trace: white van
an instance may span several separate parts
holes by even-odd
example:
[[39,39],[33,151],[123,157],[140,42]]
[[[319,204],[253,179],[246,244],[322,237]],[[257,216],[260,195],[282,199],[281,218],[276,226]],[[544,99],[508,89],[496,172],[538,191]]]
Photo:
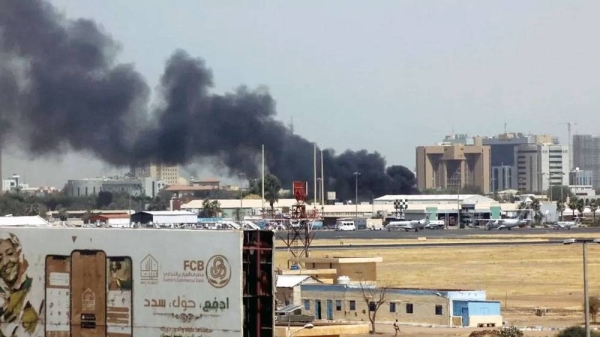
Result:
[[335,230],[338,231],[355,231],[356,229],[356,227],[354,221],[342,220],[338,220],[336,224]]

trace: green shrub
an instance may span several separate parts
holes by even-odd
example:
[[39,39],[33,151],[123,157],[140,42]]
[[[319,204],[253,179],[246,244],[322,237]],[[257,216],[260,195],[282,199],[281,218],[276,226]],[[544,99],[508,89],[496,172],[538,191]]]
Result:
[[521,330],[516,327],[509,327],[507,328],[501,329],[499,335],[501,337],[522,337],[525,335],[524,334]]
[[[585,328],[581,326],[571,326],[566,329],[561,331],[557,336],[558,337],[585,337]],[[597,332],[593,330],[591,332],[591,337],[600,337],[600,333]]]

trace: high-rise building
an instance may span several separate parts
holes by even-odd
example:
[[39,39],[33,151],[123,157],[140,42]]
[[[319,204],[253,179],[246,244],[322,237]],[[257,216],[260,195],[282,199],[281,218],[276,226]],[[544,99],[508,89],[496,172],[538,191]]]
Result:
[[557,143],[556,139],[549,135],[526,135],[522,133],[505,133],[492,137],[473,137],[481,140],[482,145],[490,146],[490,152],[492,191],[499,191],[509,189],[518,189],[518,184],[515,157],[515,148],[524,144],[550,144]]
[[592,185],[595,189],[600,187],[600,137],[589,135],[573,135],[572,149],[573,153],[572,155],[573,159],[573,166],[585,171],[592,171],[593,179]]
[[569,159],[568,146],[553,144],[522,144],[514,149],[514,156],[516,159],[518,189],[522,191],[536,192],[540,193],[546,191],[551,186],[568,185],[568,173]]
[[484,146],[476,142],[474,145],[453,144],[445,143],[441,145],[431,146],[420,146],[416,148],[416,160],[418,187],[422,190],[440,188],[448,189],[467,186],[474,186],[480,188],[483,193],[489,193],[490,189],[490,150],[489,146]]
[[593,172],[589,170],[580,170],[577,166],[575,169],[570,172],[569,173],[569,185],[584,186],[593,186]]
[[133,174],[136,178],[145,178],[150,177],[161,181],[168,185],[174,185],[178,184],[179,180],[179,165],[152,164],[147,164],[145,165],[141,165],[133,166],[131,170]]

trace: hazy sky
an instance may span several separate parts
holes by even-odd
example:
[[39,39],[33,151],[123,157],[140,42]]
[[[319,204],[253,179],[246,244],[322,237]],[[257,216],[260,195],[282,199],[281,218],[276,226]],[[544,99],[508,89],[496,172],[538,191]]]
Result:
[[[503,131],[505,121],[509,131],[555,134],[566,144],[567,121],[576,122],[576,132],[598,134],[595,127],[600,121],[600,49],[598,42],[600,1],[432,1],[364,0],[292,1],[104,0],[100,2],[77,0],[51,0],[69,18],[90,18],[100,23],[122,45],[121,62],[133,62],[154,88],[166,60],[176,48],[182,48],[195,56],[202,57],[213,71],[216,92],[229,91],[241,84],[252,86],[266,85],[277,102],[279,119],[288,123],[293,115],[295,132],[319,144],[339,151],[364,149],[382,152],[389,164],[399,164],[415,169],[415,146],[433,144],[452,132],[474,135],[492,135]],[[84,155],[74,154],[31,162],[14,145],[3,161],[4,177],[18,171],[32,184],[51,184],[61,188],[66,179],[107,174],[115,170]]]

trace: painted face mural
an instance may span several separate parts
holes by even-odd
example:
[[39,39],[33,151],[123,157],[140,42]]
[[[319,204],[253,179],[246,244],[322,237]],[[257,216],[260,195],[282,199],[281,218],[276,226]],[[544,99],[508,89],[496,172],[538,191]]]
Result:
[[29,295],[32,285],[32,278],[27,275],[28,262],[24,257],[21,245],[18,238],[11,233],[0,236],[0,322],[4,323],[0,332],[0,336],[7,336],[20,335],[24,333],[31,335],[35,333],[39,325],[40,311],[44,303],[34,306]]

